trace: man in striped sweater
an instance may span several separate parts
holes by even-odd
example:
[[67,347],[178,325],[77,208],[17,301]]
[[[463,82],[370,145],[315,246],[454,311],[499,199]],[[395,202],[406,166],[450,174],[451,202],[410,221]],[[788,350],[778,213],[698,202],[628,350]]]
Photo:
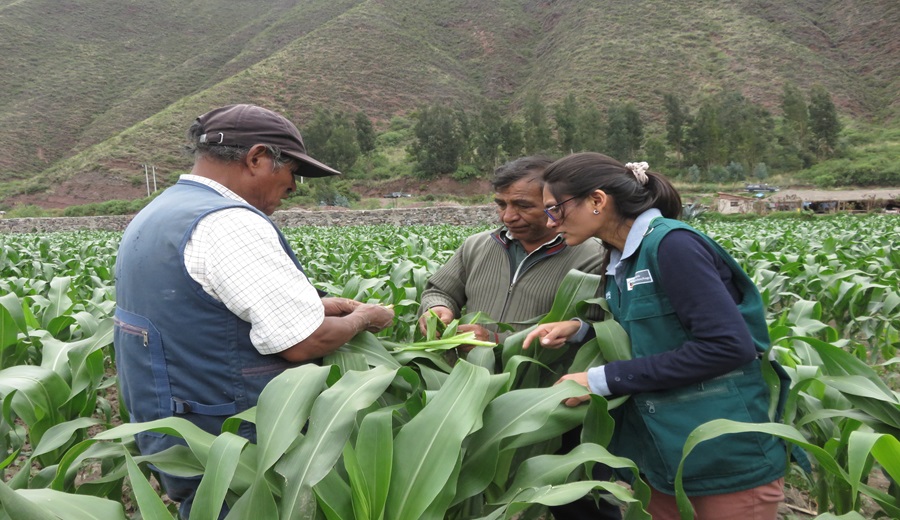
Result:
[[[544,211],[542,174],[552,161],[540,156],[519,158],[500,167],[493,174],[492,185],[499,218],[503,226],[497,230],[478,233],[467,238],[447,263],[431,277],[422,296],[419,327],[425,334],[427,310],[432,310],[445,324],[461,316],[464,309],[468,313],[480,312],[501,323],[510,324],[517,331],[528,327],[527,321],[550,311],[558,288],[566,274],[573,269],[599,275],[604,250],[599,240],[591,239],[577,246],[567,246],[563,237],[547,227],[547,217]],[[591,500],[585,499],[550,509],[556,520],[599,519],[621,519],[618,506],[601,500],[599,507]],[[466,324],[458,327],[459,332],[474,331],[476,339],[502,343],[508,334],[499,331],[495,325]],[[577,445],[581,428],[564,435],[563,442],[565,451]],[[600,479],[610,475],[606,468]]]
[[[420,326],[425,332],[425,317],[430,308],[445,324],[459,317],[464,309],[467,313],[480,312],[499,322],[511,324],[517,331],[527,327],[522,322],[549,312],[561,281],[571,269],[598,274],[604,250],[598,240],[591,240],[575,247],[567,246],[563,238],[546,226],[547,218],[544,212],[542,174],[551,161],[547,157],[522,157],[495,170],[492,184],[499,218],[503,225],[500,229],[478,233],[468,238],[445,265],[438,269],[430,279],[422,296]],[[459,332],[474,331],[477,340],[502,342],[506,335],[498,331],[494,325],[460,325]]]

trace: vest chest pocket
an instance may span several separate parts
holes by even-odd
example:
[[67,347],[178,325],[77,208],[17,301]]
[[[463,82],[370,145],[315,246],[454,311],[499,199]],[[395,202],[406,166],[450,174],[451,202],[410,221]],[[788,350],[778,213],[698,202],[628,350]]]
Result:
[[623,319],[626,321],[633,321],[659,317],[674,314],[674,309],[669,300],[659,293],[653,293],[634,298],[629,302],[627,312]]
[[690,338],[678,319],[670,301],[662,294],[654,293],[634,298],[629,301],[622,323],[631,340],[634,357],[642,357],[673,349]]

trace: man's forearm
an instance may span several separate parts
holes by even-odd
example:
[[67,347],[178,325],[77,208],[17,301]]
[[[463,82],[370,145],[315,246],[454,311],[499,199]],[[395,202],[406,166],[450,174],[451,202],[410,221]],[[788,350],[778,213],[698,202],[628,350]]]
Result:
[[367,329],[370,325],[365,315],[354,313],[342,317],[326,316],[322,324],[306,339],[279,353],[280,356],[292,362],[304,362],[323,357],[333,352],[349,341],[357,334]]

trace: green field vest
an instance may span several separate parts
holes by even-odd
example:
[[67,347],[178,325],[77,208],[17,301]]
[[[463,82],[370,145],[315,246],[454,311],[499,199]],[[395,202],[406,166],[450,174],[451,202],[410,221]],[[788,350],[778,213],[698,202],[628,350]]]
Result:
[[[760,359],[756,359],[735,370],[704,382],[670,390],[634,394],[618,411],[616,430],[609,451],[634,460],[648,482],[659,491],[674,494],[674,482],[686,437],[698,426],[714,419],[722,418],[751,423],[769,423],[770,392],[762,376]],[[607,276],[606,296],[614,316],[630,336],[633,357],[637,358],[676,349],[692,338],[690,331],[683,327],[659,282],[658,247],[663,237],[673,229],[689,230],[704,238],[729,266],[744,300],[738,305],[760,354],[770,346],[761,297],[754,283],[731,256],[712,240],[678,220],[656,218],[651,223],[636,253],[622,263],[615,277]],[[686,460],[683,481],[685,492],[696,496],[725,493],[749,489],[782,477],[786,468],[786,449],[783,441],[767,434],[748,433],[725,435],[699,444]]]

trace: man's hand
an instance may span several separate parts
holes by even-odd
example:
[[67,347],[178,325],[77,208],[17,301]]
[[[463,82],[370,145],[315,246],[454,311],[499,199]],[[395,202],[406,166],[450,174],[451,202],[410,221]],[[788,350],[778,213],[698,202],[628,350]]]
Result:
[[427,334],[427,321],[426,321],[430,311],[434,312],[437,316],[445,325],[450,323],[455,317],[452,310],[445,306],[434,306],[424,311],[419,320],[419,324],[420,330],[423,335]]
[[392,307],[383,306],[379,304],[367,304],[359,303],[351,314],[365,316],[367,326],[363,329],[374,333],[382,330],[388,327],[392,324],[395,313]]
[[474,332],[476,340],[490,342],[497,342],[497,335],[493,332],[478,324],[462,324],[457,326],[457,333]]
[[358,306],[362,305],[362,303],[348,298],[332,297],[326,297],[321,299],[324,307],[324,312],[325,316],[335,316],[339,317],[347,315],[353,312]]
[[[575,381],[589,390],[588,380],[588,376],[587,372],[580,372],[582,373],[567,374],[560,378],[555,384],[558,384],[566,380],[570,380]],[[589,400],[590,398],[590,393],[582,396],[567,398],[564,402],[567,406],[572,407],[577,406]]]
[[[457,327],[457,333],[474,332],[476,340],[490,342],[499,343],[499,339],[496,333],[493,332],[478,324],[462,324]],[[459,351],[468,352],[474,348],[474,345],[469,345],[463,344],[457,347]]]
[[572,320],[560,322],[550,323],[540,325],[528,334],[523,342],[523,349],[527,349],[536,338],[540,340],[540,346],[553,349],[559,348],[565,344],[569,337],[577,333],[581,326],[580,322]]

